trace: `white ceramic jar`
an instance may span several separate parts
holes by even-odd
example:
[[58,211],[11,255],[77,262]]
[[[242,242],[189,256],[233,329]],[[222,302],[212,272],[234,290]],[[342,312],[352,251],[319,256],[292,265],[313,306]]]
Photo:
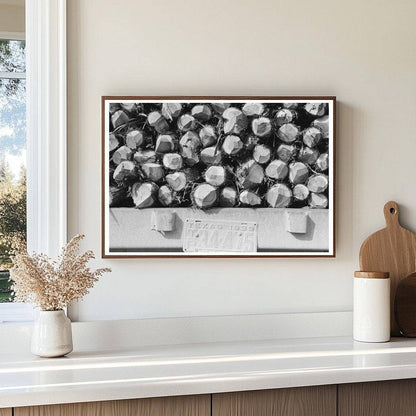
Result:
[[39,318],[35,321],[33,329],[31,348],[32,353],[41,357],[47,357],[47,358],[64,356],[73,350],[71,322],[62,309],[57,311],[39,311]]
[[353,287],[354,291],[353,300],[353,336],[354,340],[364,342],[386,342],[390,340],[390,282],[389,273],[383,272],[364,272],[360,271],[354,273],[354,283]]

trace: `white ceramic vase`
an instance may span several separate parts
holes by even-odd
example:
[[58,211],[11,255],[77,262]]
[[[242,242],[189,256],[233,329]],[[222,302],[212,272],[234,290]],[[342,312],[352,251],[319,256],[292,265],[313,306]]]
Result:
[[62,309],[57,311],[40,311],[39,318],[35,321],[33,329],[31,348],[32,353],[41,357],[51,358],[64,356],[73,350],[71,322]]

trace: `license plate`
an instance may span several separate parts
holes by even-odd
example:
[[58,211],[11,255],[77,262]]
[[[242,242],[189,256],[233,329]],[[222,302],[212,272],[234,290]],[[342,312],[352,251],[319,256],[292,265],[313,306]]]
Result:
[[184,226],[183,241],[183,248],[184,252],[257,252],[257,224],[253,222],[210,220],[186,219]]

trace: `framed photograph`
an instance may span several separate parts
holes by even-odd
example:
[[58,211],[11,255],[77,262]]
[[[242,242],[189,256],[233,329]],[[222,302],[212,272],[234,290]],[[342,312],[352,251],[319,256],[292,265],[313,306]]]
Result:
[[335,257],[335,97],[205,97],[134,97],[102,96],[102,256],[109,258],[134,257]]

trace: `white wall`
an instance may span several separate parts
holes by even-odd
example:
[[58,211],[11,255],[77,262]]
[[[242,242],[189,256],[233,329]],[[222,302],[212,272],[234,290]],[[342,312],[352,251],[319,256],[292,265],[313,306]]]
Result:
[[334,95],[338,96],[337,155],[337,259],[175,259],[97,260],[95,265],[112,266],[113,273],[104,277],[92,292],[78,307],[78,319],[83,320],[236,314],[351,310],[351,278],[358,265],[358,250],[365,236],[384,225],[382,209],[385,202],[393,198],[402,205],[402,223],[416,230],[415,156],[416,150],[416,50],[414,46],[416,5],[415,1],[355,0],[344,2],[329,0],[280,0],[177,0],[173,1],[153,0],[68,0],[69,152],[69,234],[86,233],[85,246],[100,254],[100,95]]

